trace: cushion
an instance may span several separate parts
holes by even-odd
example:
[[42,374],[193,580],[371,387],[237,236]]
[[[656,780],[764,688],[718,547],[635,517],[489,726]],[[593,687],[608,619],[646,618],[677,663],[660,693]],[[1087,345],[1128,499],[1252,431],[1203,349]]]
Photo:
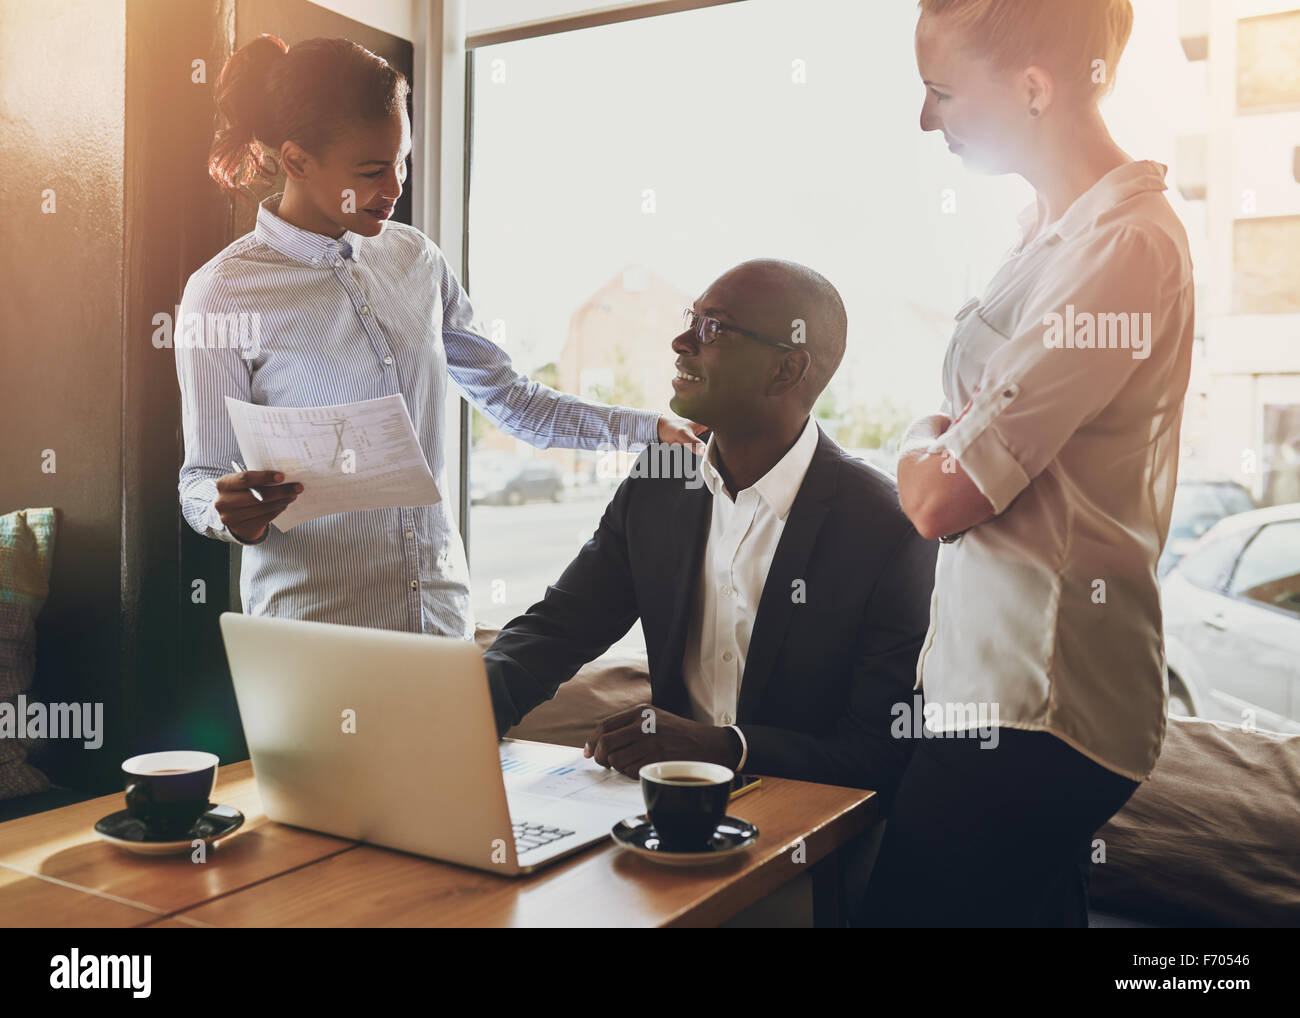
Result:
[[[55,509],[41,508],[19,510],[0,516],[0,704],[18,705],[18,697],[32,687],[35,671],[35,620],[48,595],[56,521]],[[25,761],[32,741],[0,737],[0,800],[41,792],[50,787],[46,776]]]
[[1163,750],[1150,777],[1096,835],[1105,842],[1105,862],[1092,865],[1090,904],[1104,911],[1182,925],[1300,927],[1300,736],[1246,730],[1239,726],[1193,718],[1169,717]]
[[[537,706],[517,725],[507,731],[506,737],[577,747],[583,746],[590,731],[596,722],[619,711],[650,701],[651,693],[646,655],[608,653],[581,668],[575,676],[562,684],[554,698]],[[481,649],[486,650],[500,630],[477,626],[474,639]]]

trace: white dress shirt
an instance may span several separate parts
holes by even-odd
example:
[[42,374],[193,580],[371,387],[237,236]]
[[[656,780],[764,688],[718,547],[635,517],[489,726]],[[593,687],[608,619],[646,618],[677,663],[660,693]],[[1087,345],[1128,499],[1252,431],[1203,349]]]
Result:
[[[930,446],[932,452],[952,455],[999,514],[940,547],[930,623],[917,668],[917,685],[936,704],[996,704],[1001,726],[1050,732],[1099,764],[1135,781],[1145,780],[1159,755],[1165,727],[1164,656],[1156,563],[1169,526],[1193,339],[1193,275],[1184,229],[1163,195],[1165,166],[1143,160],[1110,171],[1051,225],[1041,204],[1022,215],[1023,240],[993,278],[983,298],[963,308],[944,363],[945,414],[961,408],[951,428]],[[931,730],[965,730],[961,710],[945,711],[946,722]]]
[[683,675],[694,720],[708,724],[732,727],[739,735],[743,752],[735,770],[742,768],[748,753],[743,734],[735,724],[743,674],[754,622],[766,578],[792,506],[817,447],[820,431],[811,416],[797,440],[777,464],[753,485],[731,498],[715,465],[717,461],[714,439],[711,435],[701,466],[702,479],[713,497],[710,526],[696,587],[683,660]]

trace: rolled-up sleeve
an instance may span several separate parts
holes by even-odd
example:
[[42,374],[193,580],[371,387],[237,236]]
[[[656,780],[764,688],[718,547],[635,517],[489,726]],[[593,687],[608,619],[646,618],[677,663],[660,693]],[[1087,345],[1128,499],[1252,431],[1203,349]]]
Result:
[[[999,515],[1054,458],[1075,432],[1106,408],[1152,356],[1151,337],[1161,331],[1151,316],[1172,305],[1165,297],[1177,278],[1168,267],[1178,265],[1167,239],[1131,225],[1101,231],[1054,268],[1029,294],[1014,331],[988,361],[972,397],[949,429],[930,446],[931,452],[950,454]],[[981,319],[971,323],[974,328],[992,328]]]

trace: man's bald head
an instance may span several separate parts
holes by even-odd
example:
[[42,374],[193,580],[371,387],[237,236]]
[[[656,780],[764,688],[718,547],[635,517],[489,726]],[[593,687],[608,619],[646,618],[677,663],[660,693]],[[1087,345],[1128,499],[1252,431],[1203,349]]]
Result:
[[688,329],[673,341],[679,375],[673,382],[675,394],[669,406],[678,414],[718,430],[762,430],[796,424],[805,419],[844,356],[847,326],[845,309],[837,291],[823,276],[798,263],[773,259],[756,259],[737,266],[719,277],[694,304],[695,314],[715,319],[722,326],[714,342],[706,343]]
[[843,302],[836,288],[822,275],[802,264],[778,259],[755,259],[743,263],[728,271],[710,289],[710,293],[721,286],[729,294],[735,294],[751,315],[752,328],[771,338],[785,341],[807,352],[810,361],[800,394],[806,409],[810,409],[830,381],[843,358],[847,334],[847,316]]

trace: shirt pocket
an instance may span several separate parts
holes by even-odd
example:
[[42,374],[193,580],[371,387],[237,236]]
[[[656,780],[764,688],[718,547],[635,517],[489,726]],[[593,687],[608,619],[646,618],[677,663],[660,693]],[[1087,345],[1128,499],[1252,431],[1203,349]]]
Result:
[[959,410],[970,401],[983,376],[984,369],[990,359],[1009,341],[1009,337],[988,323],[981,307],[976,307],[962,317],[954,334],[945,368],[949,399],[954,409]]

